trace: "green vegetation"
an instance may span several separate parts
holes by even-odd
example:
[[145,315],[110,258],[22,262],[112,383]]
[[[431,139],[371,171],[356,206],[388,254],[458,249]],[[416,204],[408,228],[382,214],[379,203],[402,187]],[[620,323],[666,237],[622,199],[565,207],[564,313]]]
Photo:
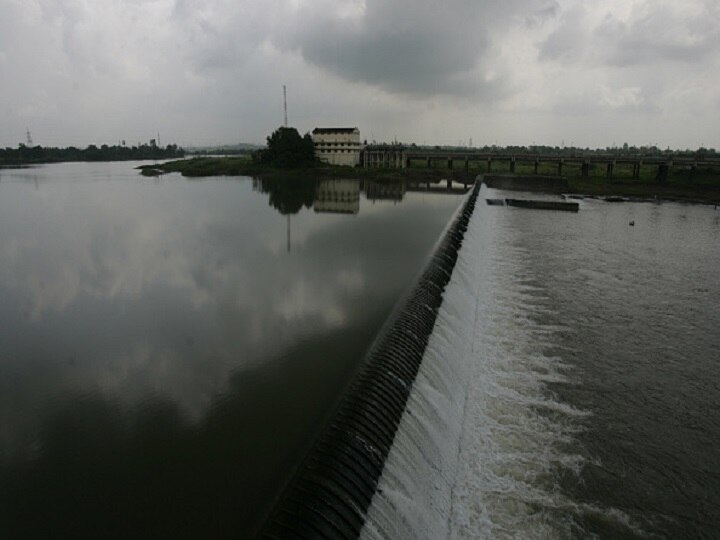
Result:
[[462,171],[455,171],[449,175],[447,170],[435,169],[367,169],[344,166],[333,166],[316,162],[313,166],[294,168],[280,168],[272,165],[260,163],[247,157],[201,157],[189,159],[177,160],[160,164],[146,165],[137,168],[146,176],[155,176],[175,172],[187,177],[232,176],[246,176],[267,178],[340,178],[369,179],[382,182],[405,181],[431,182],[449,178],[461,181],[472,182],[477,173],[466,174]]
[[656,181],[655,177],[657,166],[641,166],[640,178],[634,179],[631,171],[624,171],[617,165],[612,178],[606,178],[604,169],[602,176],[594,175],[583,177],[579,174],[567,174],[568,180],[572,192],[577,193],[602,196],[615,195],[644,198],[652,198],[682,200],[698,202],[720,203],[720,171],[715,170],[693,171],[677,169],[672,170],[666,181],[660,182]]
[[184,147],[186,155],[209,156],[239,156],[244,155],[249,156],[254,152],[262,148],[261,146],[247,143],[238,143],[236,144],[213,146],[188,146]]
[[531,145],[527,146],[511,145],[506,146],[490,145],[479,147],[455,146],[434,146],[410,144],[394,144],[413,152],[431,152],[454,153],[462,154],[472,152],[487,154],[510,154],[518,156],[533,155],[563,157],[576,157],[581,156],[596,157],[601,156],[646,157],[688,157],[700,160],[711,158],[720,159],[720,152],[713,148],[700,147],[694,150],[690,149],[662,149],[654,145],[633,146],[625,143],[620,146],[615,145],[602,148],[577,147],[572,145],[566,146]]
[[[581,164],[564,162],[561,175],[567,178],[572,193],[600,196],[615,195],[650,199],[655,198],[714,203],[720,203],[720,166],[691,168],[686,166],[675,166],[671,168],[668,177],[665,181],[657,181],[658,164],[643,164],[640,168],[639,178],[633,178],[633,164],[619,163],[614,166],[612,177],[607,179],[607,168],[605,164],[589,164],[588,176],[582,176]],[[511,173],[510,161],[493,160],[490,172],[486,161],[474,161],[469,164],[468,175],[474,177],[480,174],[498,174],[535,175],[535,167],[531,157],[526,161],[516,160],[514,173]],[[553,162],[540,162],[537,171],[538,175],[554,176],[558,174],[558,164]],[[431,170],[448,175],[449,171],[446,160],[436,160],[431,163]],[[428,170],[426,161],[416,161],[411,163],[410,171]],[[458,168],[464,172],[464,163],[457,159],[454,163],[453,175],[458,175]]]
[[237,176],[241,175],[250,176],[260,173],[264,168],[252,162],[249,156],[240,156],[236,157],[197,157],[189,159],[176,160],[160,164],[138,166],[144,176],[157,176],[166,173],[177,172],[187,177],[220,176]]
[[122,145],[115,145],[111,146],[105,145],[99,146],[91,145],[84,149],[74,147],[62,148],[35,146],[31,147],[21,144],[16,149],[12,148],[0,149],[0,166],[7,166],[76,161],[112,161],[158,159],[170,159],[184,156],[183,149],[174,144],[168,145],[164,148],[157,146],[154,140],[149,143],[130,147]]
[[280,127],[267,137],[267,148],[258,151],[253,154],[253,160],[258,163],[286,169],[305,167],[310,166],[316,163],[314,145],[311,136],[307,133],[303,138],[294,127]]
[[[447,160],[432,160],[430,168],[424,160],[413,161],[407,169],[372,169],[332,166],[316,161],[310,135],[301,137],[295,128],[280,128],[267,138],[268,147],[249,156],[215,158],[211,157],[196,158],[140,167],[143,175],[155,176],[169,172],[176,172],[188,177],[219,176],[251,176],[266,179],[321,178],[325,177],[366,179],[382,182],[408,181],[415,182],[436,182],[445,178],[470,183],[478,174],[511,174],[509,161],[493,160],[489,171],[487,161],[471,161],[466,171],[462,159],[456,159],[449,170]],[[644,164],[640,167],[639,178],[633,178],[633,164],[618,163],[614,166],[612,177],[608,179],[606,164],[590,164],[587,176],[582,176],[581,163],[565,162],[561,174],[569,179],[570,192],[595,196],[615,195],[645,198],[675,199],[702,202],[720,203],[720,167],[672,167],[666,180],[657,181],[658,164]],[[611,153],[632,157],[641,153],[645,156],[692,157],[699,159],[720,157],[713,148],[694,151],[660,150],[654,147],[635,148],[623,144],[623,147],[594,150],[574,148],[540,147],[488,147],[472,150],[500,155],[512,154],[517,156],[513,175],[535,175],[534,155],[565,157],[584,155],[597,157]],[[537,175],[558,175],[558,164],[551,161],[538,163]],[[406,149],[410,151],[426,150],[458,153],[458,157],[469,152],[467,148],[421,148],[414,145]]]
[[[448,169],[446,162],[433,162],[431,169],[424,163],[413,163],[409,169],[368,169],[348,167],[335,167],[323,164],[294,169],[281,168],[256,162],[246,157],[207,157],[173,161],[156,165],[140,166],[143,175],[154,176],[170,172],[177,172],[187,177],[224,176],[251,176],[265,179],[280,178],[319,178],[326,177],[367,179],[383,182],[407,181],[422,182],[433,182],[448,178],[459,181],[470,182],[479,174],[488,174],[486,162],[472,162],[468,172],[456,163],[453,170]],[[656,182],[657,165],[643,165],[640,170],[640,178],[632,178],[632,165],[616,164],[612,178],[606,178],[606,167],[602,165],[590,165],[589,176],[583,178],[579,164],[564,164],[563,175],[568,178],[571,192],[598,196],[615,195],[650,198],[672,199],[720,203],[720,170],[699,168],[694,171],[677,167],[672,169],[667,180],[663,182]],[[493,161],[491,174],[510,174],[508,162]],[[534,175],[534,165],[517,162],[514,174],[525,175]],[[557,164],[540,163],[538,170],[539,175],[557,175]]]

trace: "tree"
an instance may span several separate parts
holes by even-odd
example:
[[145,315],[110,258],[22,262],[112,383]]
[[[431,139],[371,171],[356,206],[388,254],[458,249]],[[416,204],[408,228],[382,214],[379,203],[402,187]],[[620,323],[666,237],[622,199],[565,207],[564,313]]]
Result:
[[267,149],[262,150],[254,155],[254,159],[264,163],[270,164],[275,166],[289,168],[300,167],[310,165],[315,162],[314,144],[309,134],[302,137],[295,128],[289,127],[280,127],[267,137]]

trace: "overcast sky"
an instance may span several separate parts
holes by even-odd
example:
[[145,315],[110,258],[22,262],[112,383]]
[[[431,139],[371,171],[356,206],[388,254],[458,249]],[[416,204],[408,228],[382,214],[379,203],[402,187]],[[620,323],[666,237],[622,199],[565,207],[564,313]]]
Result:
[[160,133],[161,143],[198,144],[260,142],[283,121],[282,84],[287,84],[289,123],[304,132],[318,126],[358,126],[363,139],[439,144],[538,144],[602,147],[625,142],[685,148],[720,147],[720,1],[709,0],[148,0],[0,0],[0,146],[16,146],[30,129],[35,144],[62,146],[146,141]]

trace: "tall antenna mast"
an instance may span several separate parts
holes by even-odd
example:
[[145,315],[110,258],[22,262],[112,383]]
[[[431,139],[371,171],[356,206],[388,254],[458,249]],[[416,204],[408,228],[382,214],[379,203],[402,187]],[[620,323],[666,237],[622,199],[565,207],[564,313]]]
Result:
[[284,109],[284,127],[288,127],[287,110],[287,98],[286,87],[287,86],[283,85],[283,89]]
[[34,146],[33,145],[33,142],[31,134],[29,128],[27,128],[26,131],[27,146],[30,147]]

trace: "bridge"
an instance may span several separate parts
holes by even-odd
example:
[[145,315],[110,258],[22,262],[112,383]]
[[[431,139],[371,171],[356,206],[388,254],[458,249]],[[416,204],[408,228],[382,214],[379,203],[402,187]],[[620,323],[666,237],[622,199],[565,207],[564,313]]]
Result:
[[361,154],[361,165],[365,168],[406,168],[417,162],[425,163],[429,169],[438,163],[444,163],[449,170],[458,167],[468,172],[472,163],[485,163],[487,173],[493,172],[493,164],[508,163],[509,172],[514,173],[518,164],[531,165],[536,175],[541,164],[553,164],[558,176],[562,176],[564,167],[568,165],[575,165],[580,167],[581,176],[589,176],[591,165],[605,167],[607,177],[612,179],[617,165],[632,165],[632,178],[639,178],[641,166],[657,166],[657,179],[666,179],[672,167],[682,167],[689,170],[694,170],[700,167],[711,167],[720,169],[720,158],[662,156],[650,156],[614,154],[557,155],[547,154],[492,153],[471,151],[418,151],[399,146],[388,146],[366,147]]

